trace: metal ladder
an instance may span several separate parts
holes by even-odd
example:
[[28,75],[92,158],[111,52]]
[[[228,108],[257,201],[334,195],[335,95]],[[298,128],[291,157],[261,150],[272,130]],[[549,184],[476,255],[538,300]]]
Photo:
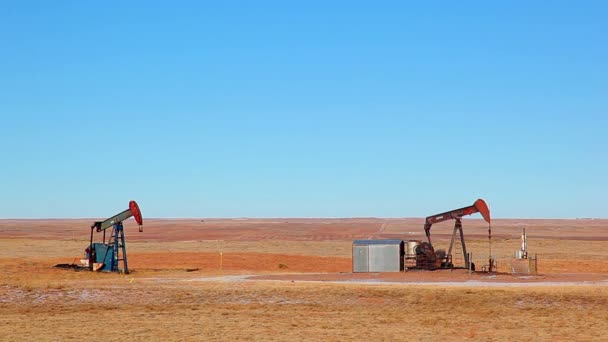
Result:
[[[112,266],[111,268],[112,272],[121,272],[125,274],[129,273],[127,260],[126,247],[122,222],[114,225],[112,231],[108,244],[112,244],[114,246],[113,251]],[[122,271],[119,267],[119,262],[123,262],[123,266]]]

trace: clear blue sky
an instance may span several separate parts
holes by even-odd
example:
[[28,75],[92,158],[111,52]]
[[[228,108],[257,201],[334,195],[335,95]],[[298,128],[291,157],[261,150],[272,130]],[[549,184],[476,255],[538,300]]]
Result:
[[128,200],[137,199],[145,217],[349,217],[354,216],[421,217],[486,199],[495,217],[608,217],[608,1],[437,1],[409,2],[303,1],[249,2],[61,1],[1,1],[0,6],[0,218],[105,217],[127,208]]

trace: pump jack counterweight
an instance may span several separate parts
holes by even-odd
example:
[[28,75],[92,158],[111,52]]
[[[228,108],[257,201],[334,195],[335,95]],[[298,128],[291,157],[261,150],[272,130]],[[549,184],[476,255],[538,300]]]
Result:
[[[131,217],[134,217],[139,226],[139,231],[142,232],[142,228],[143,220],[140,209],[135,201],[129,201],[129,209],[118,214],[103,221],[94,222],[91,228],[90,243],[87,249],[89,269],[93,271],[116,272],[129,273],[127,258],[123,221]],[[102,243],[93,243],[94,232],[103,232]],[[111,235],[106,243],[106,230],[112,228]],[[118,265],[122,263],[122,270]]]

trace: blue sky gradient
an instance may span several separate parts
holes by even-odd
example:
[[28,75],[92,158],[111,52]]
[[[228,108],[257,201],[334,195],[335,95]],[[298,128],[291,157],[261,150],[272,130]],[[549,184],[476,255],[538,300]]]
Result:
[[419,217],[470,204],[479,197],[486,199],[495,217],[540,218],[608,217],[608,3],[604,1],[526,1],[330,2],[214,2],[94,1],[9,1],[0,4],[0,218],[105,217],[126,208],[129,200],[137,199],[145,217]]

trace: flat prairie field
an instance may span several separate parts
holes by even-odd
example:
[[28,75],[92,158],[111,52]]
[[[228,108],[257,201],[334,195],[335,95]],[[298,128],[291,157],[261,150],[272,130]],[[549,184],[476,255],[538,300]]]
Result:
[[[464,235],[478,272],[471,273],[461,269],[428,271],[414,270],[392,273],[352,273],[352,241],[356,239],[384,239],[425,240],[422,218],[387,219],[375,218],[332,219],[145,219],[143,232],[139,232],[133,219],[124,222],[130,274],[100,273],[53,267],[58,264],[79,264],[88,245],[92,218],[68,220],[0,220],[0,341],[240,341],[506,341],[517,339],[540,341],[608,341],[608,219],[553,220],[499,219],[493,221],[490,247],[487,223],[476,219],[463,219]],[[514,273],[508,261],[521,244],[520,237],[523,226],[527,231],[529,256],[536,256],[537,273]],[[453,227],[450,222],[433,225],[431,233],[434,247],[447,250]],[[488,258],[491,249],[498,266],[496,273],[479,272]],[[101,233],[95,233],[95,241],[101,240]]]

